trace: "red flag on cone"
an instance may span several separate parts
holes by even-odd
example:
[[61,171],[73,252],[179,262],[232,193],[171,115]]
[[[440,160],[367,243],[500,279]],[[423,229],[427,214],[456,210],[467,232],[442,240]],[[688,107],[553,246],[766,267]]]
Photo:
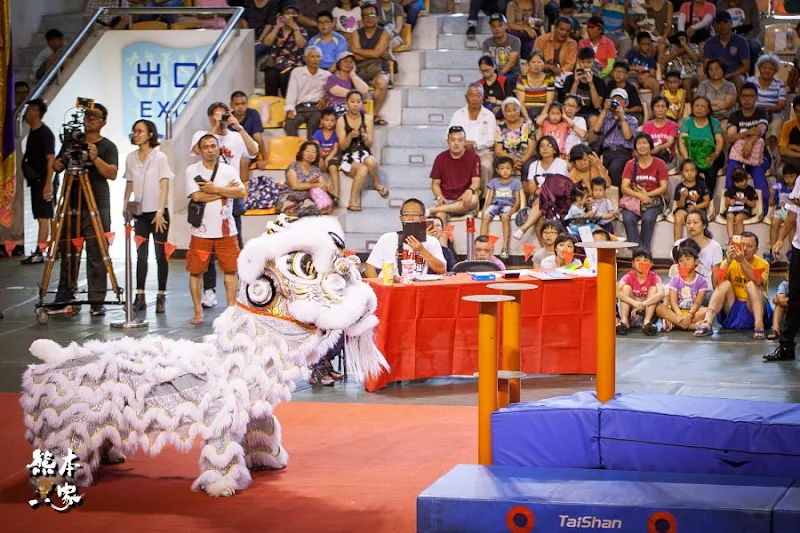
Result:
[[143,243],[147,241],[147,237],[142,236],[138,235],[135,235],[134,238],[136,245],[137,250],[142,244]]
[[6,253],[8,257],[11,257],[15,248],[17,247],[18,241],[5,240],[4,244]]
[[523,245],[524,253],[524,261],[528,261],[534,252],[536,248],[536,245],[528,243],[524,243]]
[[115,236],[115,232],[105,232],[104,234],[107,240],[108,245],[112,247],[114,240]]
[[487,237],[489,241],[489,244],[491,248],[494,248],[495,244],[499,239],[499,237],[498,236],[489,234]]
[[648,262],[639,262],[639,267],[641,270],[644,276],[647,277],[652,267],[652,263]]
[[129,225],[126,225],[125,228],[125,232],[126,238],[130,238],[132,231],[133,231],[133,227]]
[[197,253],[200,260],[205,262],[209,259],[211,252],[209,251],[199,250],[195,250],[196,254]]
[[679,273],[681,278],[685,280],[689,275],[693,269],[691,268],[693,267],[687,266],[679,265]]
[[717,283],[720,284],[725,280],[727,273],[727,269],[719,268],[717,274]]
[[454,225],[450,225],[443,228],[443,232],[447,235],[448,238],[452,243],[453,239],[453,234],[455,227]]
[[166,259],[169,260],[172,254],[173,254],[176,249],[176,245],[173,244],[168,242],[165,242],[163,246],[164,246],[164,251]]
[[48,248],[49,244],[47,241],[42,241],[37,243],[38,249],[43,252],[44,251]]
[[756,268],[758,269],[754,269],[754,281],[756,285],[760,285],[762,280],[762,277],[765,271],[765,269],[761,268]]
[[344,255],[345,257],[349,257],[357,254],[358,253],[354,250],[344,250]]
[[571,264],[574,258],[576,252],[572,251],[565,250],[561,252],[562,256],[563,259],[566,265],[567,265]]
[[84,241],[84,237],[79,237],[71,239],[71,241],[73,245],[76,249],[76,250],[79,255],[81,251],[83,246]]

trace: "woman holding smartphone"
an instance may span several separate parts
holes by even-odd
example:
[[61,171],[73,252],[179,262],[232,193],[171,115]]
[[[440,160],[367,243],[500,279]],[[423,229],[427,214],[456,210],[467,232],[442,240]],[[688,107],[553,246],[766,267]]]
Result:
[[137,248],[137,291],[133,306],[134,311],[146,310],[145,291],[150,241],[153,241],[158,269],[158,293],[156,303],[156,313],[164,313],[166,289],[168,274],[168,264],[164,249],[168,234],[169,214],[166,207],[169,191],[169,183],[175,175],[169,167],[167,157],[158,147],[159,143],[157,129],[153,122],[141,119],[135,122],[132,131],[132,143],[139,148],[127,156],[125,168],[126,185],[123,202],[126,214],[133,217],[135,235],[148,239]]

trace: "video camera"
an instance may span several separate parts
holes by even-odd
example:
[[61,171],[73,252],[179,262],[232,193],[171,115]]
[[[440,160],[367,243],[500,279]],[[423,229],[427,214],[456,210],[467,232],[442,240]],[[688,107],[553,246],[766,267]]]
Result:
[[62,131],[60,135],[60,139],[63,145],[67,145],[68,149],[64,151],[65,165],[67,169],[86,168],[89,166],[89,161],[88,144],[86,140],[84,121],[85,112],[94,108],[94,100],[87,98],[78,97],[76,101],[75,110],[71,115],[71,119],[62,125]]

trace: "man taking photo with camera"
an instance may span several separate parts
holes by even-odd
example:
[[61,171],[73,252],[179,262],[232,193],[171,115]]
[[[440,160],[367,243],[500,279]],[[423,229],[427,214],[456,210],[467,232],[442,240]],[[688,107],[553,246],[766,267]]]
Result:
[[[242,183],[247,181],[251,157],[256,157],[259,150],[258,144],[247,132],[232,113],[226,104],[218,101],[210,105],[207,112],[210,129],[206,130],[199,130],[194,133],[190,151],[190,155],[202,155],[198,142],[204,135],[211,135],[218,141],[218,155],[223,157],[223,161],[235,169]],[[209,266],[203,277],[203,290],[202,306],[206,308],[214,307],[217,303],[216,295],[217,275],[213,254]],[[243,245],[241,238],[241,216],[246,210],[244,199],[238,199],[234,201],[233,216],[237,231],[239,248]]]
[[[64,139],[60,152],[52,165],[56,173],[67,169],[70,160],[78,156],[86,159],[81,171],[87,171],[89,180],[90,189],[96,203],[99,217],[104,233],[110,231],[110,197],[108,181],[116,179],[118,168],[118,151],[115,144],[100,134],[106,123],[108,112],[103,105],[94,103],[85,111],[84,119],[85,144],[74,142],[75,138],[71,139]],[[85,196],[81,201],[80,224],[80,236],[85,238],[84,246],[87,256],[87,271],[88,299],[92,302],[91,309],[91,316],[105,316],[106,309],[102,302],[106,300],[107,278],[103,256],[99,249],[98,238],[104,237],[95,235]],[[72,238],[74,234],[67,236],[62,233],[62,238],[59,244],[59,252],[61,256],[60,279],[55,301],[67,303],[75,299],[75,289],[68,275],[68,261],[72,261],[72,273],[76,280],[79,269],[80,253],[75,253],[69,258],[66,254],[66,238]],[[73,182],[70,195],[70,207],[77,208],[80,191],[79,180]]]

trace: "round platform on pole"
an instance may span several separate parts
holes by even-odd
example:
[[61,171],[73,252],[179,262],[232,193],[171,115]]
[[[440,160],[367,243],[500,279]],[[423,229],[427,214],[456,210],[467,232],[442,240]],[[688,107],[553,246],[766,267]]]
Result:
[[592,241],[590,242],[578,242],[574,245],[586,248],[603,249],[624,249],[637,247],[640,244],[628,241]]
[[511,291],[521,291],[532,290],[538,288],[539,286],[531,283],[511,282],[500,282],[488,284],[486,287],[494,290]]
[[[525,372],[509,370],[498,370],[497,374],[497,378],[503,380],[519,379],[526,376]],[[472,376],[478,378],[480,373],[475,371]]]
[[462,300],[471,302],[484,303],[498,303],[512,301],[515,299],[513,296],[509,296],[496,294],[481,294],[477,295],[470,295],[462,297]]

